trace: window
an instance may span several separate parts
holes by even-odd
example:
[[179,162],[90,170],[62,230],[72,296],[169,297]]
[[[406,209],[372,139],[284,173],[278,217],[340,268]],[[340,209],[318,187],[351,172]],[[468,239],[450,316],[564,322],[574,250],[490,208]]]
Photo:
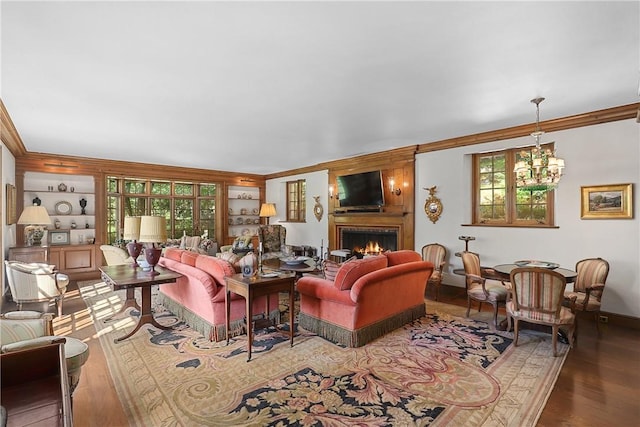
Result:
[[[533,147],[527,147],[487,153],[475,154],[473,160],[474,167],[473,180],[474,195],[473,200],[473,223],[500,226],[553,226],[553,191],[549,192],[541,190],[525,190],[519,187],[515,179],[514,166],[516,162],[522,159],[522,154],[530,152]],[[542,147],[553,149],[552,144],[548,144]]]
[[164,216],[167,220],[167,237],[172,238],[179,238],[185,233],[189,235],[202,235],[215,236],[215,212],[217,189],[217,185],[212,183],[199,183],[149,180],[133,178],[108,177],[106,181],[107,189],[107,241],[112,244],[121,238],[124,217],[145,215]]
[[289,181],[286,183],[287,193],[287,199],[286,203],[287,209],[287,221],[292,222],[305,222],[306,220],[305,212],[306,208],[306,180],[297,180],[295,181]]

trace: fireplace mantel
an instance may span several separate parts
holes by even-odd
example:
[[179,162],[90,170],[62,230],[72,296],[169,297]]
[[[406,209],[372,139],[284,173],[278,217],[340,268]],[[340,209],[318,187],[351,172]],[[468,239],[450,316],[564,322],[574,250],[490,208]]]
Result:
[[413,216],[406,213],[352,213],[346,214],[330,215],[330,232],[329,236],[330,240],[330,249],[342,249],[337,247],[340,242],[340,233],[342,228],[360,228],[364,229],[379,228],[387,229],[392,228],[397,229],[398,237],[398,249],[414,249],[413,224]]
[[[415,159],[412,151],[404,150],[391,155],[380,156],[374,155],[360,157],[342,162],[335,168],[329,169],[329,184],[337,188],[336,176],[360,172],[364,172],[377,169],[381,170],[384,189],[384,205],[379,212],[340,212],[344,209],[339,206],[339,199],[332,197],[328,201],[328,231],[329,243],[328,250],[343,249],[336,246],[340,244],[340,227],[363,228],[379,227],[384,228],[396,228],[398,232],[398,250],[408,249],[414,250],[414,230],[415,214],[414,197]],[[391,192],[388,184],[392,178],[401,186],[402,192]]]

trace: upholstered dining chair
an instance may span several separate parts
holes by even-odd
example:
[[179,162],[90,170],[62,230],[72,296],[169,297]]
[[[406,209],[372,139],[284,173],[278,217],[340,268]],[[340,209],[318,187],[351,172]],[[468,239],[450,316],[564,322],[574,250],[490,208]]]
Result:
[[[32,311],[14,311],[0,315],[0,353],[7,353],[50,343],[61,337],[53,334],[53,315],[49,313],[43,313]],[[67,339],[64,345],[70,395],[72,395],[80,380],[81,369],[89,357],[89,348],[87,344],[78,339],[70,337],[63,337]]]
[[434,264],[434,270],[428,281],[427,285],[432,285],[435,289],[435,300],[438,301],[439,289],[442,279],[444,268],[446,264],[447,250],[443,245],[436,243],[428,244],[422,247],[422,257],[423,261],[428,261]]
[[109,245],[101,245],[100,248],[106,263],[110,265],[133,264],[133,258],[124,250],[115,246]]
[[33,302],[44,302],[55,301],[57,309],[58,316],[62,316],[62,302],[70,279],[67,275],[56,272],[55,266],[44,263],[24,263],[17,261],[9,261],[5,260],[5,265],[9,287],[11,292],[12,298],[17,304],[19,310],[22,310],[23,304]]
[[290,254],[290,250],[286,244],[286,229],[284,226],[277,224],[272,224],[268,225],[260,225],[258,229],[258,235],[259,241],[262,245],[263,249],[263,259],[268,259],[284,257]]
[[599,334],[600,330],[599,320],[602,295],[605,287],[605,283],[609,272],[609,263],[605,260],[601,258],[587,258],[577,262],[575,270],[578,274],[573,285],[573,290],[569,291],[565,291],[565,300],[574,301],[571,305],[574,311],[593,312],[595,315],[596,326]]
[[509,292],[506,286],[500,281],[486,278],[482,276],[482,269],[479,255],[473,252],[463,251],[461,254],[465,272],[467,297],[467,305],[466,318],[469,314],[472,300],[479,302],[478,311],[481,311],[482,303],[485,302],[490,303],[493,307],[493,325],[497,330],[497,318],[499,305],[505,305]]
[[514,346],[518,345],[519,327],[520,321],[551,326],[554,356],[558,356],[557,347],[557,338],[560,327],[566,328],[570,346],[573,346],[575,326],[575,316],[571,309],[562,305],[564,298],[564,293],[566,285],[566,278],[561,274],[550,269],[526,267],[513,269],[511,273],[512,297],[506,304],[507,317],[510,328],[511,319],[514,319]]

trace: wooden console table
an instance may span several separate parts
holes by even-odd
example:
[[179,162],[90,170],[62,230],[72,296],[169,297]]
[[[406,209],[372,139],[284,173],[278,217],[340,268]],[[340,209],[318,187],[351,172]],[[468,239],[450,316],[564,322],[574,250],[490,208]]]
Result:
[[[140,267],[134,267],[130,264],[106,266],[100,267],[102,280],[111,285],[114,290],[141,288],[142,294],[142,301],[141,314],[137,324],[133,330],[124,336],[114,339],[115,344],[130,337],[138,331],[143,324],[150,324],[159,329],[166,330],[171,328],[159,324],[153,317],[151,306],[151,286],[155,285],[174,282],[183,275],[173,271],[162,267],[156,266],[154,270],[150,271],[145,271]],[[124,304],[129,306],[133,306],[130,299],[134,294],[127,292],[127,299]]]
[[[294,328],[294,296],[295,274],[281,274],[276,277],[269,277],[269,278],[257,276],[245,277],[241,274],[236,274],[225,279],[227,283],[225,296],[226,312],[226,324],[227,344],[229,343],[230,323],[230,306],[231,298],[230,293],[233,292],[245,298],[246,302],[246,318],[248,349],[248,353],[247,362],[251,360],[251,353],[253,337],[253,314],[252,310],[253,304],[253,300],[262,296],[274,294],[281,292],[288,292],[290,297],[289,320],[289,325],[290,345],[293,346]],[[268,316],[269,310],[269,304],[267,299],[267,305],[266,310]]]

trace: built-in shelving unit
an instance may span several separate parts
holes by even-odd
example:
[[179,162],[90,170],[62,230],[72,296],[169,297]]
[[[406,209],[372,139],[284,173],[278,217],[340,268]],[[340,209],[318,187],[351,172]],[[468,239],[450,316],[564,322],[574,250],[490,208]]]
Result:
[[[69,231],[70,237],[70,244],[85,244],[95,238],[95,197],[94,180],[92,176],[68,175],[34,172],[26,172],[24,180],[24,207],[29,206],[39,199],[41,206],[45,207],[53,223],[47,227],[48,231],[54,230]],[[85,214],[82,214],[81,200],[86,200]]]
[[260,207],[260,190],[258,187],[228,186],[228,212],[227,216],[228,228],[228,235],[230,238],[245,235],[255,236],[260,223],[259,211]]
[[[47,234],[43,239],[43,245],[48,245],[48,262],[56,266],[58,270],[67,274],[72,278],[80,278],[96,272],[98,267],[97,262],[96,246],[93,242],[96,236],[96,207],[95,181],[94,176],[61,174],[28,171],[24,173],[23,192],[23,208],[37,203],[46,208],[52,222],[47,228]],[[53,232],[61,232],[68,233],[68,237],[60,240],[51,239]]]

